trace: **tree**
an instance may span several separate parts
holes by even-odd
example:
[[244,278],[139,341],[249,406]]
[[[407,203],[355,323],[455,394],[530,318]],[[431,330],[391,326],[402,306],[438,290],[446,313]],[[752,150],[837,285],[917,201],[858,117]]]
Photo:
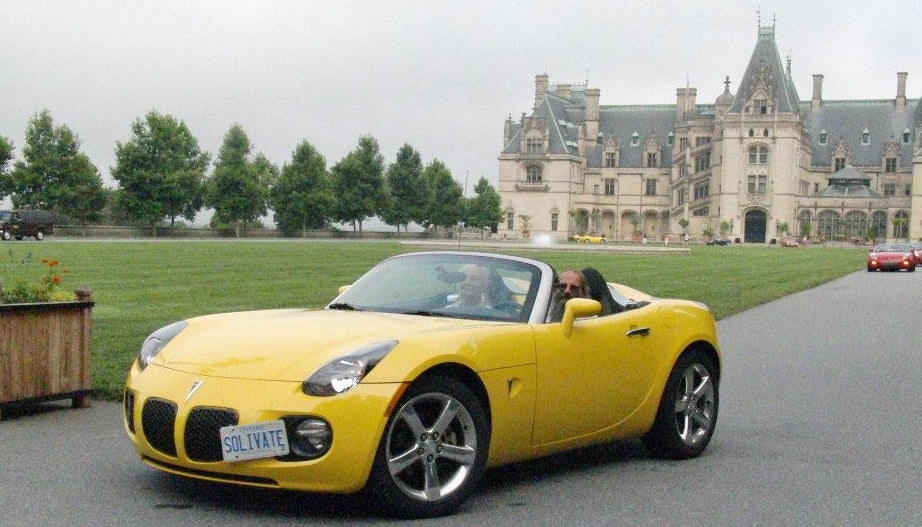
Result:
[[429,203],[427,218],[427,222],[438,227],[452,228],[461,221],[463,210],[463,190],[460,184],[454,179],[446,166],[440,161],[435,159],[423,170],[423,178],[431,193],[432,198]]
[[[51,210],[85,224],[99,218],[99,212],[106,203],[99,171],[80,150],[80,142],[76,135],[65,125],[55,127],[49,112],[45,110],[31,119],[27,128],[22,161],[18,161],[0,188],[0,195],[11,195],[14,207]],[[13,146],[4,140],[5,146],[0,146],[0,161],[4,161],[3,150],[8,150],[7,162]]]
[[304,234],[304,230],[325,227],[334,203],[331,187],[330,177],[326,170],[325,158],[307,141],[303,141],[296,148],[292,155],[291,162],[285,165],[278,180],[270,189],[270,203],[274,211],[274,220],[284,234],[291,234],[299,230]]
[[116,206],[117,213],[153,228],[165,218],[169,218],[172,227],[177,217],[182,216],[191,221],[203,205],[203,187],[204,175],[210,161],[210,155],[200,149],[198,142],[183,122],[173,117],[150,111],[143,119],[139,118],[131,126],[133,138],[126,143],[116,142],[116,164],[112,171],[113,178],[120,183]]
[[422,222],[426,214],[426,207],[429,199],[428,190],[422,178],[423,167],[420,155],[413,147],[405,143],[398,152],[395,162],[389,166],[386,173],[387,193],[387,198],[381,214],[383,220],[387,223],[396,226],[399,233],[401,225],[408,225],[410,221]]
[[682,218],[678,221],[678,223],[684,232],[687,232],[687,229],[690,223],[688,219]]
[[13,144],[9,139],[4,136],[0,135],[0,201],[6,198],[6,196],[12,193],[13,183],[11,176],[7,175],[7,171],[8,163],[12,160],[13,150]]
[[[12,159],[13,145],[11,141],[4,136],[0,135],[0,178],[4,175],[6,171],[8,162]],[[2,187],[0,187],[0,199],[2,199],[6,196],[3,193]]]
[[373,137],[365,135],[360,138],[357,149],[348,154],[332,168],[333,188],[337,200],[334,206],[333,217],[337,222],[352,222],[354,231],[357,226],[361,234],[363,221],[382,212],[381,202],[384,196],[384,157],[380,154],[377,141]]
[[217,224],[234,224],[236,237],[240,236],[240,222],[245,233],[249,222],[256,220],[267,212],[268,188],[264,183],[267,179],[267,175],[260,175],[257,164],[250,157],[252,148],[248,136],[240,125],[235,124],[226,132],[215,166],[214,173],[205,186],[205,205],[215,209],[214,220]]
[[472,198],[466,200],[465,213],[465,222],[467,226],[483,229],[496,227],[503,218],[503,213],[501,207],[501,200],[498,194],[485,178],[481,177],[474,190],[476,195]]

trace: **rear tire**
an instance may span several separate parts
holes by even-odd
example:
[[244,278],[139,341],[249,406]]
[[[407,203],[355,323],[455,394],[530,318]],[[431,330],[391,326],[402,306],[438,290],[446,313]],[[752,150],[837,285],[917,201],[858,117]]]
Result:
[[41,241],[44,239],[45,235],[43,231],[42,230],[38,230],[35,235],[34,237],[36,241]]
[[484,472],[488,455],[490,436],[489,422],[480,401],[466,385],[452,377],[432,376],[417,381],[407,390],[389,419],[381,439],[365,491],[380,511],[390,516],[405,518],[425,518],[446,515],[458,508],[475,489]]
[[662,395],[659,408],[651,430],[642,438],[645,445],[652,455],[659,458],[678,459],[686,459],[699,456],[705,449],[709,442],[715,429],[718,412],[719,395],[717,371],[710,357],[700,350],[692,350],[684,353],[678,360],[669,376]]

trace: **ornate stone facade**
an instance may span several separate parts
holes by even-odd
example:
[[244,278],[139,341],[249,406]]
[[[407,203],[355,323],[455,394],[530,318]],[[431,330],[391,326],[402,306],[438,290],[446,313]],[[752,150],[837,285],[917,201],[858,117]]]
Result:
[[768,243],[786,236],[817,240],[922,239],[922,106],[919,99],[906,99],[906,73],[898,72],[896,96],[892,99],[823,101],[821,75],[814,75],[812,99],[801,102],[793,83],[789,64],[781,61],[774,39],[774,27],[759,27],[756,45],[735,95],[727,78],[724,91],[712,104],[699,104],[695,87],[678,88],[674,105],[599,105],[600,90],[583,85],[551,84],[547,75],[537,75],[533,111],[505,122],[503,151],[499,154],[499,191],[506,216],[497,233],[507,240],[544,233],[560,240],[581,233],[600,234],[611,240],[692,236],[695,240],[722,235],[748,243]]

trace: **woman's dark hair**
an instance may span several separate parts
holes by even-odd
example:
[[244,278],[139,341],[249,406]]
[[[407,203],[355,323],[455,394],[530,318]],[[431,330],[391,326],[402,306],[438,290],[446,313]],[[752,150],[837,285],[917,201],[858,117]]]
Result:
[[594,300],[599,301],[602,305],[601,316],[611,314],[620,311],[620,307],[614,301],[609,291],[608,286],[602,274],[596,268],[586,268],[582,270],[585,280],[585,285],[590,298]]

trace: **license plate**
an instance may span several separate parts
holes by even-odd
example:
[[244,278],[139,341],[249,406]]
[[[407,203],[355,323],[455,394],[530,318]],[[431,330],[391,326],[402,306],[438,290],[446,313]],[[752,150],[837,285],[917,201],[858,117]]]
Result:
[[220,434],[223,457],[224,461],[232,462],[287,455],[289,450],[285,426],[282,420],[271,421],[244,425],[228,426],[220,428]]

